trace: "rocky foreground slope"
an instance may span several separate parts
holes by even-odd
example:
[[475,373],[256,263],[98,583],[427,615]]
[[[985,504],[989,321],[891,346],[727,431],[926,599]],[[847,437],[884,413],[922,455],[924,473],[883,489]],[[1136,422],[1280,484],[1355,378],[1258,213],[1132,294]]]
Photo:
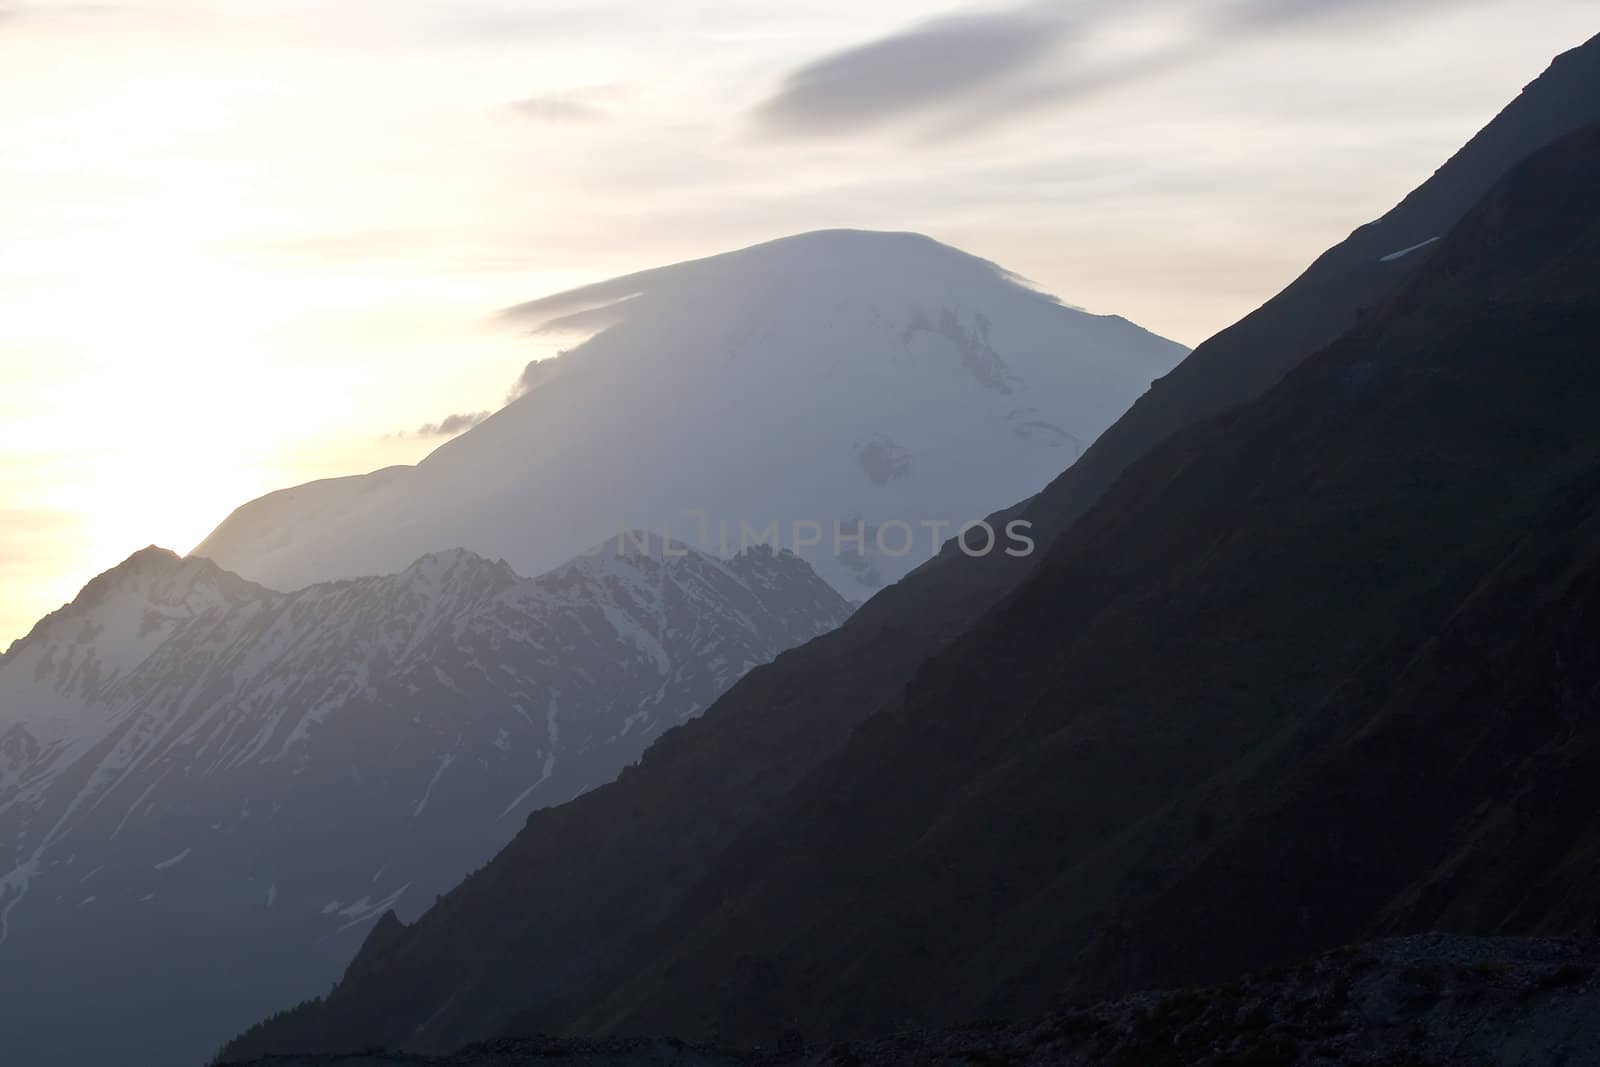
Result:
[[988,1021],[950,1029],[908,1031],[879,1040],[737,1052],[665,1040],[587,1042],[552,1039],[522,1039],[485,1043],[442,1057],[374,1053],[340,1056],[288,1056],[249,1061],[249,1067],[719,1067],[1294,1067],[1578,1067],[1600,1061],[1600,942],[1433,936],[1392,940],[1334,951],[1295,966],[1254,973],[1222,986],[1146,994],[1060,1010],[1027,1022]]

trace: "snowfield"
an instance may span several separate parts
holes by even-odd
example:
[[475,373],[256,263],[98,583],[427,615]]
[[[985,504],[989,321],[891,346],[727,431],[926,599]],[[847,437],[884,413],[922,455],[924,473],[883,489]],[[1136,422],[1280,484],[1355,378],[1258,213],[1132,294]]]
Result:
[[[398,569],[426,552],[457,545],[506,561],[523,573],[538,573],[626,529],[649,529],[722,556],[739,549],[743,527],[760,534],[776,523],[786,549],[820,529],[819,543],[796,550],[850,600],[861,599],[930,557],[937,539],[923,523],[944,523],[944,533],[1030,496],[1066,467],[1152,383],[1176,365],[1186,350],[1117,317],[1090,315],[1042,294],[993,264],[913,234],[828,230],[637,274],[525,304],[507,313],[529,329],[594,333],[590,340],[530,371],[526,395],[417,464],[283,490],[240,507],[196,551],[232,571],[280,589]],[[883,524],[899,521],[916,530],[914,550],[899,555],[901,536],[876,538]],[[838,530],[867,532],[867,551],[833,541]]]

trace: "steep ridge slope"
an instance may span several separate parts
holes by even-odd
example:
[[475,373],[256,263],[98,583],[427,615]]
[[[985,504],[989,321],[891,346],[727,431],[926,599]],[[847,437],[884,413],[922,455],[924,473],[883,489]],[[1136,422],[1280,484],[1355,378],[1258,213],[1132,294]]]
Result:
[[1479,201],[1510,167],[1564,134],[1600,120],[1600,40],[1600,36],[1556,58],[1550,68],[1428,180],[1383,217],[1360,228],[1316,260],[1301,277],[1257,311],[1204,343],[1149,391],[1068,470],[1024,509],[1039,525],[1061,529],[1089,508],[1131,462],[1179,429],[1258,396],[1302,360],[1356,326],[1362,316],[1384,301],[1426,258],[1423,253]]
[[[525,374],[526,395],[416,465],[283,491],[244,505],[196,550],[231,570],[282,589],[401,565],[423,552],[455,544],[505,559],[524,573],[538,572],[623,529],[648,529],[723,556],[768,530],[854,601],[927,560],[943,539],[926,523],[961,524],[1010,504],[1058,473],[1186,350],[1118,318],[1086,314],[1028,287],[996,266],[919,235],[827,230],[601,283],[515,308],[512,317],[535,328],[600,330],[594,337]],[[846,539],[866,532],[866,547]]]
[[1434,250],[1401,294],[1254,404],[1175,438],[1138,463],[1051,551],[1027,582],[971,632],[921,668],[901,702],[877,715],[734,847],[667,922],[610,975],[571,999],[532,1007],[516,1025],[764,1039],[792,1026],[825,1037],[872,1032],[897,1019],[936,1020],[1040,1008],[1062,992],[1097,994],[1215,979],[1385,930],[1594,933],[1599,844],[1591,819],[1600,773],[1600,663],[1591,638],[1600,603],[1600,431],[1600,127],[1573,134],[1517,169]]
[[[493,1032],[518,1008],[551,998],[595,974],[672,909],[743,829],[755,823],[878,707],[897,697],[915,666],[963,631],[1026,575],[1028,561],[955,557],[952,564],[926,568],[870,600],[843,629],[783,656],[772,668],[754,671],[702,719],[666,736],[624,781],[556,811],[542,813],[491,867],[450,895],[381,959],[382,967],[343,986],[329,1001],[284,1014],[233,1046],[235,1051],[381,1044],[446,1048]],[[1577,125],[1596,108],[1596,95],[1573,92],[1568,73],[1590,70],[1600,46],[1593,42],[1563,59],[1473,143],[1509,151],[1544,128]],[[1049,544],[1086,501],[1070,471],[1032,501],[1041,546]],[[1506,170],[1519,160],[1470,145],[1466,153]],[[1527,136],[1510,127],[1526,114],[1539,118]],[[1287,365],[1310,353],[1280,350]],[[1386,284],[1391,291],[1404,279],[1391,271]],[[1254,351],[1243,345],[1237,358],[1249,363]],[[1232,348],[1218,344],[1217,364]],[[1218,364],[1212,372],[1226,379],[1229,369]],[[1101,450],[1104,463],[1116,459],[1115,451]]]
[[[527,812],[610,780],[661,732],[700,711],[750,667],[843,621],[849,606],[800,559],[758,548],[727,562],[628,541],[530,580],[463,550],[427,556],[399,574],[273,593],[200,560],[147,549],[98,579],[0,658],[0,981],[9,1063],[181,1062],[201,1058],[238,1026],[278,1003],[327,987],[377,917],[393,907],[410,916],[507,842]],[[87,1000],[98,1003],[95,1028],[70,1025]]]

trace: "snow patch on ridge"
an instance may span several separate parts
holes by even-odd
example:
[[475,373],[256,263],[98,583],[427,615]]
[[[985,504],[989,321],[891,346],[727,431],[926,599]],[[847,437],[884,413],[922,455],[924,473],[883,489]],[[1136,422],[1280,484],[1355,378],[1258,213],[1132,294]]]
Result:
[[1419,243],[1399,250],[1382,257],[1378,262],[1385,263],[1397,261],[1410,255],[1439,241],[1441,237],[1435,236]]
[[192,849],[186,848],[177,854],[153,865],[155,870],[166,870],[176,866],[184,861],[190,854]]

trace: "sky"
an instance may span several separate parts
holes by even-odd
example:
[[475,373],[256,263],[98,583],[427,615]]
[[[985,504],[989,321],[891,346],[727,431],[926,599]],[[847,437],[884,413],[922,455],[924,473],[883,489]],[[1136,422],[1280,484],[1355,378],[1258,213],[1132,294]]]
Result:
[[893,0],[511,2],[507,0],[0,0],[0,604],[0,648],[102,571],[151,542],[187,552],[236,506],[273,488],[415,460],[505,401],[525,364],[554,350],[506,327],[499,309],[566,288],[811,229],[841,226],[921,232],[998,262],[1073,305],[1119,315],[1192,346],[1262,303],[1327,247],[1399,201],[1564,50],[1600,31],[1593,0],[1075,0],[942,6]]

